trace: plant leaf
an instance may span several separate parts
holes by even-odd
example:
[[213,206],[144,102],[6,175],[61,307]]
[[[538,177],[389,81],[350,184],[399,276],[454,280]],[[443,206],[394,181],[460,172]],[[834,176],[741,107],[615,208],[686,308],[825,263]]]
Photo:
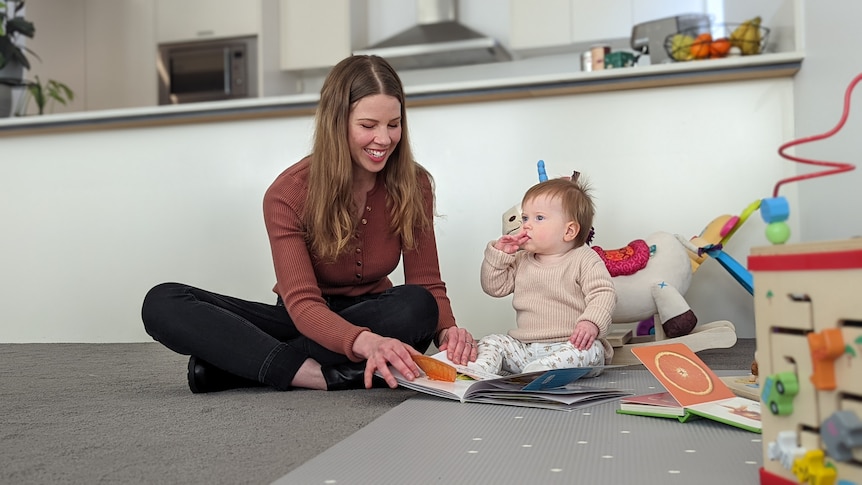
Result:
[[11,52],[12,55],[11,58],[16,61],[27,69],[30,69],[31,66],[29,61],[21,50]]
[[7,35],[10,36],[17,33],[32,39],[35,34],[35,27],[33,23],[21,17],[16,17],[11,19],[7,20],[6,25]]
[[64,105],[67,103],[66,98],[61,92],[64,85],[56,80],[49,80],[46,84],[45,90],[48,98],[53,99],[58,102]]
[[34,100],[38,108],[39,115],[43,115],[44,109],[46,102],[45,94],[40,80],[38,76],[35,76],[35,82],[30,83],[27,88]]
[[42,61],[40,57],[31,49],[25,46],[22,46],[22,50],[27,52],[41,62]]
[[71,88],[67,85],[63,83],[57,82],[57,84],[58,88],[64,93],[62,93],[68,101],[70,101],[74,100],[74,93]]
[[6,63],[12,61],[16,61],[28,69],[30,68],[30,63],[24,55],[20,47],[14,44],[8,36],[0,36],[0,54],[6,61],[0,65],[0,67],[5,66]]

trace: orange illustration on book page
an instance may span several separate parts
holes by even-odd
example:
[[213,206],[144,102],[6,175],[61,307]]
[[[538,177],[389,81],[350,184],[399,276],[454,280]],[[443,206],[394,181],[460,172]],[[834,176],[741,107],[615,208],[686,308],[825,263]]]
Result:
[[687,406],[734,397],[735,395],[691,349],[679,342],[659,345],[639,347],[632,350],[638,358],[682,406]]

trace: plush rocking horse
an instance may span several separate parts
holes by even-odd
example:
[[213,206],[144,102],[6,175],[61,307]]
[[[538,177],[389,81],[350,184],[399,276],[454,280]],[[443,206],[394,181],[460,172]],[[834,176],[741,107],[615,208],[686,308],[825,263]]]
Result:
[[[727,348],[733,346],[737,339],[734,325],[728,321],[717,321],[697,326],[697,318],[683,296],[689,288],[693,274],[706,257],[690,249],[717,243],[723,237],[722,230],[726,217],[722,216],[711,222],[702,233],[691,240],[666,232],[656,232],[642,239],[636,239],[623,248],[607,250],[597,246],[592,247],[605,262],[614,282],[617,295],[617,305],[612,317],[612,323],[637,323],[638,336],[633,337],[631,330],[612,331],[608,338],[615,348],[614,364],[640,363],[631,353],[631,347],[673,342],[684,343],[695,352],[712,348]],[[521,230],[521,207],[517,204],[503,214],[503,234],[515,234]],[[539,168],[540,180],[547,180],[542,162]]]

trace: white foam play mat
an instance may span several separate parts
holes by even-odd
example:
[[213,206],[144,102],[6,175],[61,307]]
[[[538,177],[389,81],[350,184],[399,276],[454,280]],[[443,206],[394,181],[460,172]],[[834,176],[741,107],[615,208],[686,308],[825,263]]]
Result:
[[[619,402],[609,402],[570,412],[488,404],[464,403],[418,394],[394,408],[365,427],[275,482],[280,485],[293,484],[533,483],[694,484],[700,485],[758,483],[758,470],[762,466],[761,435],[706,419],[682,423],[674,419],[616,414]],[[628,388],[639,394],[663,390],[656,379],[645,369],[616,368],[608,370],[590,384]],[[730,375],[718,370],[717,375]]]

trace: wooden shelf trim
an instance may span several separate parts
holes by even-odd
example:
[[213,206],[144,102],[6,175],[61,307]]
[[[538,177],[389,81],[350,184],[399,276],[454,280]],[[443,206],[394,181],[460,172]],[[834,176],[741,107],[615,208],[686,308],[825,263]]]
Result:
[[[518,99],[537,97],[585,94],[625,90],[785,77],[793,77],[801,67],[801,59],[778,63],[727,67],[719,69],[695,71],[651,72],[642,75],[592,78],[586,75],[563,81],[433,92],[407,94],[408,106],[430,106]],[[213,108],[209,105],[198,109],[191,108],[180,111],[165,110],[161,111],[151,109],[136,113],[132,109],[126,114],[99,116],[78,116],[49,115],[35,119],[29,118],[20,123],[0,123],[0,138],[31,135],[145,127],[160,127],[196,123],[204,123],[313,115],[318,101],[305,100],[299,102],[274,98],[271,103],[260,103],[244,106],[230,106],[223,108]]]

